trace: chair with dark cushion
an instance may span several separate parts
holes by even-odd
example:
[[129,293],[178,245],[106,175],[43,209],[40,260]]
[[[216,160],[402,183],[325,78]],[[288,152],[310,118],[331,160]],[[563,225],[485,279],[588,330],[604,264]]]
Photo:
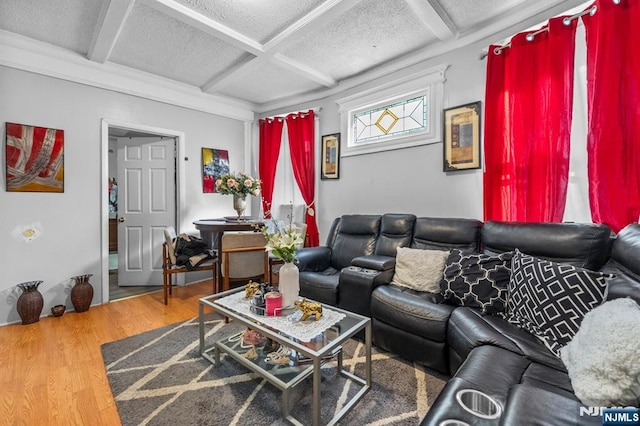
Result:
[[341,270],[350,265],[353,259],[359,256],[373,255],[380,227],[381,215],[346,215],[335,220],[332,226],[328,237],[326,246],[305,248],[299,249],[297,254],[300,273],[300,296],[309,298],[324,303],[337,306],[338,302],[338,287]]
[[216,293],[218,284],[217,279],[218,258],[209,259],[193,268],[187,268],[186,266],[178,264],[178,259],[175,252],[175,240],[177,236],[175,230],[172,226],[168,226],[164,230],[165,241],[163,243],[162,265],[163,275],[163,294],[164,304],[168,305],[168,296],[172,294],[173,280],[173,275],[193,271],[211,271],[213,288],[212,293]]

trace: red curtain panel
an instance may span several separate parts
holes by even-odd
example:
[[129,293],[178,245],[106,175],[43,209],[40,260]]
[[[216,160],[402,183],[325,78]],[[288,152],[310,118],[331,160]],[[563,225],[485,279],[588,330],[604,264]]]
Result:
[[288,115],[286,119],[288,132],[293,172],[301,192],[303,199],[308,207],[306,215],[307,233],[309,240],[309,245],[314,247],[319,245],[319,238],[315,215],[316,208],[315,203],[315,157],[314,152],[315,140],[314,113],[311,109],[309,112]]
[[284,119],[280,118],[268,119],[261,119],[259,122],[259,173],[261,181],[261,186],[263,209],[265,218],[271,218],[271,206],[273,195],[276,170],[280,149]]
[[565,204],[568,180],[573,90],[573,71],[576,21],[572,20],[569,25],[564,25],[561,17],[550,20],[546,30],[536,35],[532,41],[526,40],[527,33],[519,33],[511,39],[511,47],[503,48],[499,54],[494,51],[497,46],[490,46],[487,67],[487,82],[485,98],[485,125],[484,140],[485,162],[484,185],[484,220],[493,220],[541,222],[562,222]]
[[628,224],[637,221],[640,214],[640,57],[637,45],[640,38],[640,0],[624,0],[617,6],[610,0],[595,1],[598,9],[594,16],[584,16],[587,50],[588,121],[587,145],[588,149],[589,196],[593,222],[608,224],[616,233]]

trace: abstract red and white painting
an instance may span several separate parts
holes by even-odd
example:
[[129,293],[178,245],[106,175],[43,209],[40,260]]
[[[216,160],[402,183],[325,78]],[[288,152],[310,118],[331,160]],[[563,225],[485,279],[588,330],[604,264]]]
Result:
[[55,129],[11,123],[6,123],[6,167],[7,191],[14,192],[64,192],[64,131]]

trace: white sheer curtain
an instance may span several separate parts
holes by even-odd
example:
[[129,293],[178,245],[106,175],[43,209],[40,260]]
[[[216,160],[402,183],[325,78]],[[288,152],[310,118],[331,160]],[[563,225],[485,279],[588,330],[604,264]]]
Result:
[[576,47],[575,58],[573,111],[571,135],[571,153],[570,158],[569,181],[567,191],[567,198],[563,220],[569,222],[592,223],[589,204],[588,187],[587,148],[587,93],[586,70],[586,47],[584,26],[580,20],[576,32]]
[[[274,219],[283,220],[287,221],[287,217],[279,217],[283,214],[281,206],[286,205],[300,206],[305,204],[302,196],[294,176],[292,167],[287,128],[287,125],[285,121],[282,134],[282,140],[275,178],[274,190],[271,209]],[[298,220],[297,213],[294,221],[304,222],[304,217]]]

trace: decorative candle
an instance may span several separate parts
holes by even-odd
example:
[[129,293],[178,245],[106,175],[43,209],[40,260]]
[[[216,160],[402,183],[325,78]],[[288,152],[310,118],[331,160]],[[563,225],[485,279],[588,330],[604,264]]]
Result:
[[282,294],[278,292],[270,292],[265,295],[266,309],[266,316],[279,316],[282,306]]

